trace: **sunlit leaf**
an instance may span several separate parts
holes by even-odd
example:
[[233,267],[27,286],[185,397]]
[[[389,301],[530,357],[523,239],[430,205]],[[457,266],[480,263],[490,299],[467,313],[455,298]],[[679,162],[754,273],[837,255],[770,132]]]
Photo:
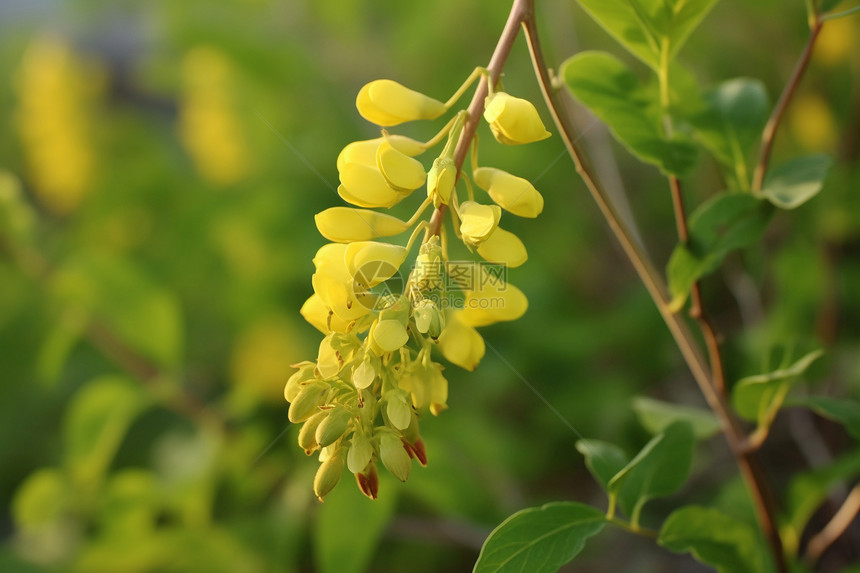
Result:
[[492,532],[485,542],[473,571],[477,573],[511,573],[527,571],[531,573],[555,573],[560,567],[573,559],[583,548],[587,539],[601,531],[606,523],[605,515],[596,508],[576,502],[555,502],[542,506],[522,510],[509,517]]
[[830,156],[823,154],[817,154],[794,159],[776,167],[769,172],[760,194],[778,207],[785,209],[793,209],[803,204],[819,193],[833,161]]
[[768,373],[746,377],[738,381],[732,392],[732,402],[734,407],[741,416],[747,419],[757,421],[760,427],[769,425],[777,410],[781,407],[787,392],[793,382],[818,358],[822,355],[823,351],[819,349],[807,354],[788,367],[778,369]]
[[67,508],[72,493],[65,477],[59,470],[52,468],[42,468],[30,474],[18,488],[12,502],[12,515],[18,528],[31,529],[47,525],[56,520]]
[[561,76],[572,93],[598,117],[605,122],[616,138],[635,155],[642,160],[657,166],[666,173],[683,174],[691,169],[697,158],[697,148],[680,134],[670,137],[664,136],[660,107],[654,92],[641,84],[635,74],[622,62],[608,53],[592,51],[580,53],[570,58],[562,65]]
[[691,553],[698,561],[714,567],[721,573],[755,573],[763,570],[762,556],[767,552],[757,543],[758,537],[755,530],[749,525],[714,509],[697,506],[685,506],[672,513],[662,526],[658,540],[659,544],[676,553]]
[[578,0],[585,10],[611,35],[633,54],[654,69],[659,69],[661,60],[661,49],[668,48],[670,56],[674,56],[683,45],[691,33],[715,4],[717,0]]
[[641,424],[652,434],[657,434],[661,432],[668,426],[677,421],[684,421],[690,424],[693,430],[694,436],[697,440],[707,439],[718,433],[721,427],[719,421],[711,411],[705,409],[665,402],[645,397],[636,397],[633,401],[633,408]]
[[666,427],[664,431],[652,438],[642,449],[609,483],[610,494],[617,494],[620,506],[631,518],[632,522],[638,522],[639,513],[644,505],[649,499],[670,495],[678,491],[687,479],[692,463],[692,456],[695,443],[692,426],[684,421],[677,421]]

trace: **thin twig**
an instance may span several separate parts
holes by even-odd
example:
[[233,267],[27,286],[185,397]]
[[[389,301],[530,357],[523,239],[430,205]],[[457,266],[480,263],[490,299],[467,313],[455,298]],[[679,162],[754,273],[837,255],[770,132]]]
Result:
[[840,508],[824,528],[809,541],[806,552],[805,559],[810,567],[814,566],[828,547],[843,534],[860,511],[860,483],[853,488]]
[[632,233],[593,174],[584,153],[577,144],[574,127],[563,109],[545,63],[539,41],[531,3],[523,24],[536,75],[551,115],[582,179],[660,312],[708,404],[719,420],[733,452],[741,474],[754,501],[761,528],[768,540],[778,572],[787,571],[780,538],[775,526],[776,514],[768,483],[755,456],[744,448],[744,434],[721,392],[716,390],[713,380],[695,339],[684,321],[668,309],[669,300],[664,281],[643,249],[635,240]]
[[[507,21],[488,64],[486,68],[489,79],[494,85],[498,82],[503,68],[510,54],[514,42],[520,30],[520,23],[524,20],[526,12],[530,9],[530,2],[525,0],[515,0],[513,4]],[[477,130],[484,108],[484,102],[488,94],[488,76],[483,74],[468,108],[468,116],[454,154],[454,161],[457,168],[457,175],[458,181],[464,163]],[[430,220],[427,237],[434,235],[439,235],[447,205],[443,204],[435,210]]]
[[817,14],[812,14],[810,24],[811,32],[803,53],[798,61],[790,79],[786,85],[762,133],[761,148],[759,160],[755,168],[752,187],[752,191],[761,191],[764,182],[776,133],[786,110],[796,90],[808,67],[816,40],[821,32],[824,22]]

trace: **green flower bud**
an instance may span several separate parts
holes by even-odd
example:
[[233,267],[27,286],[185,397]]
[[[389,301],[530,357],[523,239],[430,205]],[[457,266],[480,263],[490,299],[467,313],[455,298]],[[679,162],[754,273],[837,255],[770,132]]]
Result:
[[373,366],[370,356],[366,356],[353,370],[352,381],[356,388],[361,389],[369,387],[376,378],[377,374],[375,369]]
[[347,466],[350,471],[355,474],[362,472],[366,469],[372,458],[374,451],[373,446],[369,438],[363,432],[354,432],[351,440],[351,444],[347,456]]
[[412,410],[407,401],[408,393],[398,389],[386,392],[385,399],[387,402],[386,413],[391,424],[398,430],[405,430],[409,425],[411,421]]
[[386,468],[396,477],[401,481],[406,481],[409,476],[411,468],[411,459],[404,446],[400,438],[391,431],[380,432],[379,439],[379,446],[380,458]]
[[321,411],[314,415],[304,422],[298,436],[298,445],[304,450],[307,455],[311,455],[315,451],[319,449],[320,445],[316,439],[315,434],[320,423],[328,417],[329,411]]
[[344,464],[344,455],[339,451],[322,463],[315,476],[314,483],[314,492],[320,501],[336,486],[340,479],[343,472]]
[[373,500],[377,499],[379,482],[378,473],[375,464],[370,464],[365,471],[355,474],[358,486],[364,495]]
[[346,431],[353,416],[352,412],[346,408],[341,406],[336,406],[322,422],[318,426],[315,433],[316,440],[320,446],[328,446],[332,444],[342,437]]
[[444,327],[444,315],[432,301],[428,299],[424,299],[417,302],[413,311],[413,315],[418,331],[429,336],[434,339],[438,338]]
[[288,380],[284,392],[286,401],[293,402],[305,385],[309,382],[315,379],[314,372],[316,364],[309,361],[304,361],[291,366],[299,369]]
[[288,419],[293,423],[298,423],[303,422],[317,412],[319,406],[323,404],[325,396],[329,389],[329,385],[323,382],[316,381],[305,386],[291,403],[288,412]]

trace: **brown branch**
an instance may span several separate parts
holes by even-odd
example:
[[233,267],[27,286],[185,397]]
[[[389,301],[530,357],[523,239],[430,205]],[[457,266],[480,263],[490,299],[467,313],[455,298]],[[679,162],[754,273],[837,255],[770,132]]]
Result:
[[[745,483],[753,498],[760,525],[769,542],[778,571],[787,571],[780,538],[776,529],[776,514],[769,487],[758,462],[753,453],[745,449],[744,433],[727,403],[723,392],[718,391],[696,341],[685,322],[668,309],[669,298],[661,274],[657,272],[647,254],[635,239],[630,229],[619,215],[605,191],[592,173],[584,152],[577,144],[576,130],[567,114],[563,113],[563,106],[554,87],[544,60],[532,10],[523,23],[536,75],[550,112],[577,170],[628,258],[645,286],[663,318],[709,406],[720,421],[724,435],[729,443]],[[717,338],[711,335],[712,342]]]
[[[504,66],[510,54],[514,42],[520,30],[520,26],[532,8],[529,0],[514,0],[509,16],[486,69],[490,80],[495,85],[499,79]],[[454,154],[454,161],[457,168],[457,178],[459,179],[463,164],[468,154],[470,146],[475,136],[484,108],[484,102],[488,94],[488,79],[486,75],[482,75],[477,88],[468,107],[468,116]],[[447,206],[443,204],[435,210],[430,220],[427,236],[439,235]]]
[[815,43],[825,22],[816,14],[813,14],[810,22],[811,33],[804,50],[769,119],[762,133],[760,157],[754,172],[752,191],[761,191],[769,162],[771,153],[777,130],[789,104],[808,67]]

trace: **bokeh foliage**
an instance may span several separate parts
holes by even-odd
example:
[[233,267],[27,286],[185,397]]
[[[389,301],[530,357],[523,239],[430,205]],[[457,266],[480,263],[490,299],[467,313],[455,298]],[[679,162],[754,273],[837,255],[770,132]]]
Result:
[[[557,499],[603,503],[575,445],[582,436],[610,440],[633,454],[651,439],[631,408],[636,394],[690,404],[701,402],[659,316],[611,239],[556,137],[523,149],[486,146],[481,158],[532,180],[548,201],[540,225],[510,223],[529,248],[530,262],[510,274],[532,303],[524,319],[487,329],[488,355],[473,375],[450,367],[450,410],[422,425],[430,463],[404,484],[384,482],[375,504],[345,483],[320,507],[309,488],[316,465],[294,446],[297,428],[288,428],[282,390],[292,364],[314,354],[318,335],[297,313],[310,288],[311,258],[321,243],[312,214],[337,204],[335,157],[344,144],[377,134],[354,110],[354,96],[365,81],[386,76],[444,100],[476,65],[485,64],[507,14],[496,2],[395,2],[264,0],[112,2],[5,2],[0,9],[0,89],[0,494],[2,501],[0,571],[432,571],[469,569],[490,529],[515,510]],[[860,397],[860,194],[860,49],[857,18],[828,22],[809,72],[776,143],[775,158],[825,151],[837,158],[821,194],[797,212],[780,213],[761,242],[705,282],[705,298],[725,339],[731,380],[759,374],[821,346],[827,353],[799,385],[843,397]],[[678,58],[705,87],[743,76],[757,78],[773,103],[806,39],[803,2],[722,0],[686,44]],[[856,444],[845,432],[799,408],[780,413],[766,460],[797,538],[815,510],[803,504],[858,476]],[[602,174],[624,179],[640,232],[660,262],[667,262],[675,241],[669,197],[659,170],[636,162],[583,113],[581,124]],[[537,2],[546,42],[556,64],[580,49],[609,49],[642,79],[648,69],[626,53],[573,2]],[[718,505],[732,518],[753,522],[718,436],[698,445],[689,482],[676,497]],[[691,563],[619,533],[603,537],[580,556],[579,570],[655,571]],[[723,187],[717,163],[700,155],[686,180],[692,202],[702,203]],[[524,45],[517,43],[503,79],[507,91],[539,101]],[[657,500],[644,510],[643,523],[668,516],[669,506]],[[575,429],[554,415],[522,380],[534,386]],[[823,466],[788,484],[787,474]]]

